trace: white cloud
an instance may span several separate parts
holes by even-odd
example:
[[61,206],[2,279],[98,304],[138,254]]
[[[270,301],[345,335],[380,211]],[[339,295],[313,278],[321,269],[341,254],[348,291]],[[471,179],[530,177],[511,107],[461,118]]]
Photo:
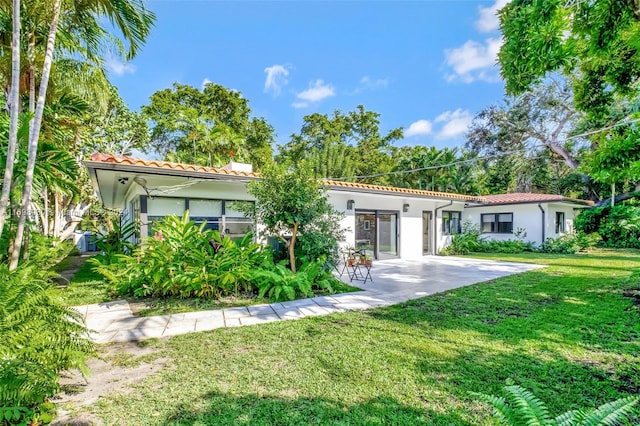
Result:
[[432,123],[428,120],[422,119],[412,123],[409,128],[404,131],[404,137],[410,137],[420,135],[429,135],[432,131]]
[[385,88],[388,87],[389,80],[388,78],[380,79],[373,79],[368,76],[363,76],[360,81],[360,84],[366,88],[371,89]]
[[465,134],[473,120],[473,116],[468,110],[456,109],[458,110],[444,112],[435,118],[435,123],[445,123],[440,129],[436,136],[439,139],[450,139],[459,137]]
[[135,72],[136,68],[133,64],[129,63],[122,62],[119,58],[111,53],[107,53],[106,57],[105,66],[108,70],[119,76],[129,73],[131,74]]
[[288,82],[287,77],[289,73],[288,69],[283,65],[275,64],[275,65],[265,68],[264,71],[267,74],[264,86],[264,93],[271,92],[274,96],[278,96],[280,94],[281,90]]
[[484,7],[480,6],[478,9],[479,13],[479,17],[475,24],[476,28],[483,33],[488,33],[499,29],[500,24],[499,19],[497,12],[501,9],[507,4],[509,0],[496,0],[494,4],[488,7]]
[[488,38],[482,43],[472,40],[468,41],[460,47],[452,49],[445,49],[446,64],[453,69],[454,74],[447,75],[447,81],[453,81],[459,79],[466,83],[470,83],[476,80],[493,81],[497,81],[497,68],[496,64],[497,60],[497,55],[503,42],[502,38]]
[[296,95],[297,101],[291,105],[295,108],[303,108],[309,106],[309,104],[318,102],[329,97],[335,96],[335,90],[333,86],[325,83],[322,79],[318,79],[309,83],[309,88],[306,90],[301,92]]
[[208,84],[213,82],[209,79],[205,77],[202,82],[201,84],[201,88],[204,89],[204,87]]

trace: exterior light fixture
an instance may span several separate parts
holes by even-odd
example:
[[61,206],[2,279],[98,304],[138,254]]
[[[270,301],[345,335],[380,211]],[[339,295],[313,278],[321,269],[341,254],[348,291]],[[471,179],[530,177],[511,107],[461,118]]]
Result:
[[355,201],[353,200],[348,200],[347,203],[347,210],[352,210],[354,209]]
[[405,213],[409,211],[409,209],[410,205],[408,203],[404,203],[406,204],[403,204],[403,212],[405,212]]

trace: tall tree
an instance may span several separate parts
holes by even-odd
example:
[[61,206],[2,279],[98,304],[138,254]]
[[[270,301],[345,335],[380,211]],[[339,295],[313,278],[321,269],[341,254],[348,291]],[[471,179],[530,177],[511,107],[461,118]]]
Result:
[[[135,54],[148,35],[155,16],[144,8],[141,0],[133,0],[113,2],[109,0],[95,0],[90,2],[74,1],[65,4],[64,14],[61,14],[63,5],[61,0],[57,0],[52,3],[33,0],[29,2],[29,17],[34,19],[33,31],[28,35],[28,54],[29,108],[34,110],[34,118],[30,130],[27,168],[22,192],[21,209],[26,212],[29,208],[32,196],[33,178],[43,115],[59,26],[62,41],[61,45],[62,49],[68,51],[72,49],[74,53],[93,61],[99,58],[98,54],[114,39],[104,28],[101,19],[105,17],[111,20],[111,24],[121,31],[124,40],[130,45],[126,55],[129,59]],[[14,249],[10,261],[10,269],[16,269],[20,255],[27,215],[20,216],[16,230]],[[41,28],[45,21],[48,27],[43,53],[42,72],[36,77],[34,62],[36,57],[35,50],[38,46],[36,29]],[[37,103],[34,98],[37,77],[39,80]],[[116,43],[115,46],[123,46]]]
[[238,92],[214,83],[206,83],[202,90],[186,85],[174,83],[173,87],[156,92],[151,96],[150,104],[142,107],[143,114],[151,123],[151,139],[150,148],[169,160],[188,162],[211,166],[221,166],[233,160],[252,163],[258,169],[271,161],[274,130],[263,118],[250,118],[251,110],[246,99]]
[[21,25],[20,20],[20,0],[12,0],[12,9],[11,80],[8,97],[7,108],[10,114],[10,127],[5,165],[2,186],[2,191],[0,197],[0,236],[2,236],[7,216],[7,212],[13,176],[13,168],[18,141],[18,118],[20,111],[19,103],[20,95],[20,29]]
[[[583,135],[592,141],[591,150],[602,160],[611,151],[608,143],[600,144],[611,139],[626,140],[627,136],[620,138],[620,134],[627,132],[631,138],[635,131],[633,124],[639,119],[637,111],[638,100],[637,89],[640,76],[640,45],[637,40],[640,29],[640,3],[636,0],[621,1],[615,0],[581,1],[543,0],[537,1],[513,0],[500,11],[501,27],[505,41],[499,53],[499,60],[508,93],[518,95],[528,90],[551,73],[562,73],[570,80],[575,96],[574,107],[586,115],[581,126]],[[616,198],[625,199],[640,193],[640,179],[636,178],[632,190]],[[607,161],[599,161],[600,165],[621,166],[614,157]],[[621,172],[612,169],[608,177],[628,175],[630,171]],[[640,143],[636,143],[632,150],[640,152]],[[599,179],[603,176],[593,176]]]
[[[355,110],[347,113],[337,110],[331,115],[315,113],[304,117],[304,122],[300,134],[292,134],[289,142],[279,148],[278,162],[294,165],[319,153],[326,149],[334,149],[326,147],[342,146],[347,148],[334,148],[343,150],[349,157],[359,181],[371,183],[388,183],[388,174],[393,166],[390,157],[392,142],[403,138],[402,128],[393,129],[386,134],[382,134],[380,128],[379,113],[365,110],[364,106],[360,105]],[[330,176],[335,178],[342,177],[353,177],[343,174],[339,176]],[[342,167],[342,173],[351,170]]]

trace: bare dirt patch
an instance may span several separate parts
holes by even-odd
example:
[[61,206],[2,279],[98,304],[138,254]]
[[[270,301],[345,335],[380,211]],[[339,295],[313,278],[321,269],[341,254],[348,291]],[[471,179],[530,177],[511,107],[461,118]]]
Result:
[[57,426],[70,425],[102,425],[101,421],[94,416],[86,412],[85,408],[97,402],[99,398],[115,392],[126,393],[131,391],[131,385],[164,368],[170,359],[162,356],[153,344],[133,342],[106,345],[99,348],[99,357],[89,360],[88,365],[91,373],[85,378],[79,372],[65,372],[61,378],[62,393],[56,396],[53,400],[58,406],[58,416],[51,425]]

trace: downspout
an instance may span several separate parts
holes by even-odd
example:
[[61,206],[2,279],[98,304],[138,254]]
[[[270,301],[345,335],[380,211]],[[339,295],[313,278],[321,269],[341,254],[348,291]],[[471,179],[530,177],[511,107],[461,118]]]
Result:
[[436,255],[438,254],[438,236],[437,217],[437,213],[440,209],[451,206],[453,204],[453,200],[450,200],[448,204],[438,207],[435,208],[434,213],[433,225],[434,227],[434,237],[433,254]]
[[542,237],[541,244],[544,243],[546,235],[545,234],[545,227],[546,223],[545,216],[546,212],[545,211],[542,207],[540,203],[537,205],[542,213]]

